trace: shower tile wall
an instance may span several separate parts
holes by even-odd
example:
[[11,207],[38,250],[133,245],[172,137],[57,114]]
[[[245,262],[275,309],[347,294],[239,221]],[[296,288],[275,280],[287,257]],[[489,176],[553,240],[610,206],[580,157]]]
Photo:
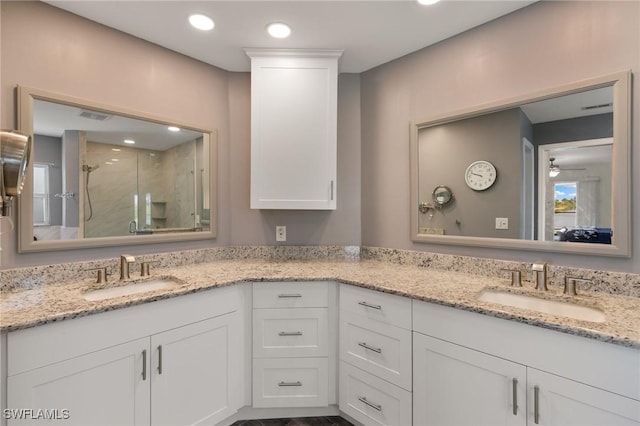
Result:
[[[129,222],[136,219],[138,228],[190,228],[194,226],[195,193],[194,182],[194,168],[195,142],[191,141],[165,151],[157,151],[109,145],[100,143],[87,142],[84,164],[94,165],[99,164],[101,167],[90,173],[88,186],[92,209],[89,209],[89,198],[84,193],[85,220],[93,210],[93,217],[84,223],[84,237],[96,237],[129,235]],[[138,215],[135,217],[134,194],[138,194]],[[86,179],[86,171],[82,177]]]
[[[84,237],[121,236],[129,234],[129,222],[134,219],[133,201],[137,186],[137,154],[139,150],[87,141],[84,164],[101,166],[89,174],[89,181],[84,193]],[[87,172],[84,172],[82,177],[86,186]],[[89,208],[89,198],[91,202],[91,208]],[[113,151],[113,149],[120,149],[120,151]]]

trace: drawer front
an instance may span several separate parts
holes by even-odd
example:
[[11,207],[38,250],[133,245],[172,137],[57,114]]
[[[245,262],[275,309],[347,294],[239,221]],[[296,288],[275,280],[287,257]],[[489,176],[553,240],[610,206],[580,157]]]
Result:
[[398,426],[411,425],[412,419],[412,393],[401,389],[344,362],[340,363],[340,398],[339,409],[364,425],[385,425]]
[[411,310],[412,308],[411,299],[404,297],[356,287],[348,285],[341,285],[340,290],[340,311],[353,313],[372,319],[400,327],[409,330],[411,329]]
[[360,316],[341,312],[340,327],[340,358],[372,374],[408,390],[412,389],[412,376],[411,371],[412,357],[411,331],[397,327],[369,320]]
[[278,407],[319,407],[328,405],[328,363],[327,358],[302,358],[298,359],[253,359],[253,407],[261,408]]
[[322,357],[328,355],[328,317],[327,308],[302,308],[300,309],[257,309],[253,311],[253,357]]
[[253,308],[291,308],[314,307],[328,307],[328,282],[324,281],[311,281],[307,282],[279,282],[253,283]]

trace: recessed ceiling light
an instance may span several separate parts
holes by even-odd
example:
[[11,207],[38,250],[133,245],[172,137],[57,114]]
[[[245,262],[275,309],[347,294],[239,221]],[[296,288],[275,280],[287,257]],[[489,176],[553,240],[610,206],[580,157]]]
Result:
[[291,29],[289,25],[284,23],[276,22],[267,25],[267,30],[270,35],[275,38],[284,38],[288,37],[291,33]]
[[194,14],[189,16],[189,21],[192,26],[200,30],[208,31],[214,28],[214,23],[212,19],[202,14]]
[[120,152],[122,150],[119,148],[112,148],[112,151],[116,152]]
[[123,142],[126,144],[135,144],[135,141],[130,139],[125,139]]
[[180,130],[180,128],[175,126],[169,126],[168,129],[169,131],[174,132],[179,132]]
[[417,0],[418,2],[419,3],[423,5],[432,5],[439,2],[441,0]]

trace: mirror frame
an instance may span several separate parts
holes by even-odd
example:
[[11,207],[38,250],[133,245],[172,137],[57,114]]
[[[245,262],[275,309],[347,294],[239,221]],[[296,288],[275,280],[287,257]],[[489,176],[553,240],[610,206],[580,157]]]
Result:
[[[478,247],[517,249],[532,251],[553,252],[616,257],[631,257],[631,251],[631,143],[631,71],[629,70],[564,85],[507,99],[436,116],[429,119],[410,123],[410,212],[411,240],[417,243],[426,243]],[[419,172],[418,141],[419,131],[424,128],[491,113],[517,107],[524,104],[609,86],[613,86],[613,107],[614,113],[612,159],[613,170],[612,181],[612,227],[614,231],[614,245],[593,244],[486,237],[471,237],[452,235],[419,234]]]
[[20,132],[29,135],[33,135],[33,110],[34,100],[40,100],[95,110],[95,111],[154,122],[159,124],[170,125],[203,133],[204,138],[209,140],[209,160],[210,168],[214,171],[209,173],[209,185],[211,194],[209,208],[211,213],[209,231],[174,233],[161,233],[157,234],[86,238],[69,240],[55,240],[33,241],[33,188],[32,184],[33,174],[33,162],[31,157],[27,170],[25,187],[19,199],[18,248],[19,253],[119,246],[213,239],[217,236],[217,131],[200,128],[187,123],[129,109],[107,105],[75,97],[24,86],[17,86],[17,126]]

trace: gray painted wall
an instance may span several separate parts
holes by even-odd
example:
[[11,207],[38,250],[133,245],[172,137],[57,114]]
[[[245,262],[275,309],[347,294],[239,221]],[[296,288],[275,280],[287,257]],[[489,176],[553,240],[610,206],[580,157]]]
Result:
[[[520,200],[522,183],[520,178],[521,158],[521,135],[520,108],[503,111],[421,129],[419,133],[420,180],[419,187],[422,201],[432,202],[431,194],[436,185],[446,185],[453,191],[455,199],[453,203],[436,210],[432,218],[428,220],[428,215],[420,214],[421,226],[444,228],[446,235],[458,235],[479,237],[520,238]],[[497,169],[497,179],[493,186],[484,191],[474,191],[466,185],[464,175],[468,166],[476,160],[485,160],[491,162]],[[509,230],[495,230],[495,221],[497,217],[509,219]]]
[[[629,260],[411,243],[409,229],[409,121],[423,121],[433,116],[630,68],[636,74],[640,67],[640,2],[541,2],[359,75],[341,75],[339,83],[338,155],[338,210],[334,212],[256,211],[249,209],[250,75],[226,72],[41,3],[2,1],[1,28],[0,124],[3,129],[15,126],[14,89],[18,83],[190,122],[195,126],[219,129],[218,197],[218,239],[210,241],[30,254],[17,254],[15,236],[7,220],[2,220],[2,268],[118,256],[125,250],[133,254],[235,244],[275,244],[274,225],[288,225],[288,244],[359,244],[518,260],[546,260],[571,266],[640,272],[640,254]],[[640,123],[639,85],[634,84],[633,122]],[[633,149],[633,182],[640,181],[640,150]],[[635,247],[640,243],[640,227],[634,226],[633,237]],[[640,210],[640,198],[633,199],[634,212]],[[638,146],[638,132],[634,126],[633,143]]]
[[592,116],[534,124],[533,127],[533,141],[534,145],[550,144],[562,142],[584,140],[613,137],[613,113],[606,113]]
[[360,245],[360,75],[341,75],[339,79],[338,114],[338,208],[335,212],[259,211],[249,209],[250,85],[250,75],[246,73],[230,73],[61,10],[40,2],[13,2],[1,1],[1,25],[0,126],[4,128],[15,128],[15,86],[22,85],[43,89],[111,105],[121,105],[135,111],[142,111],[192,124],[196,127],[218,129],[218,209],[217,214],[218,238],[207,241],[23,254],[17,253],[16,231],[10,229],[9,221],[1,220],[2,231],[0,267],[4,268],[112,257],[125,251],[134,254],[242,244],[275,244],[275,225],[287,225],[287,244],[325,244]]
[[[626,259],[413,243],[410,238],[409,170],[409,121],[422,122],[443,114],[515,97],[561,85],[625,70],[631,70],[637,77],[640,67],[640,2],[580,2],[558,1],[537,3],[447,40],[366,72],[361,75],[362,107],[362,213],[363,245],[421,250],[472,256],[527,261],[543,260],[570,266],[640,272],[640,226],[635,213],[632,239],[635,249],[632,259]],[[640,146],[638,128],[640,121],[640,85],[634,83],[632,97],[633,147]],[[632,183],[640,182],[640,149],[634,148],[632,162]],[[633,197],[633,212],[640,212],[640,197]]]

